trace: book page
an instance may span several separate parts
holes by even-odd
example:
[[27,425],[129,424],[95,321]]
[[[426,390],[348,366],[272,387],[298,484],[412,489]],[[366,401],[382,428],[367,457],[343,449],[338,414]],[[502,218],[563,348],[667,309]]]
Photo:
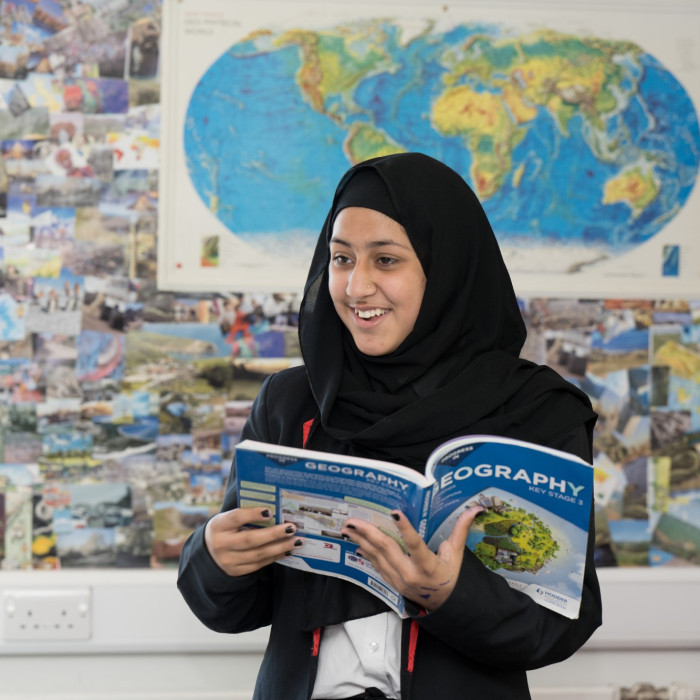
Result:
[[470,529],[466,545],[489,569],[504,577],[511,587],[521,590],[543,606],[573,618],[578,616],[585,563],[589,521],[593,494],[593,468],[570,454],[505,439],[478,437],[452,441],[431,463],[430,470],[436,481],[433,487],[429,521],[426,530],[426,541],[433,551],[448,537],[460,515],[469,507],[478,505],[484,508]]
[[367,559],[357,555],[357,546],[343,538],[340,531],[349,518],[359,518],[373,524],[401,545],[402,541],[391,511],[399,508],[413,523],[418,523],[424,499],[423,476],[412,470],[377,461],[244,441],[236,447],[236,472],[240,507],[268,507],[273,514],[276,523],[293,523],[304,540],[303,546],[293,549],[293,555],[277,563],[301,569],[349,579],[371,591],[398,612],[403,614],[403,600],[382,578]]

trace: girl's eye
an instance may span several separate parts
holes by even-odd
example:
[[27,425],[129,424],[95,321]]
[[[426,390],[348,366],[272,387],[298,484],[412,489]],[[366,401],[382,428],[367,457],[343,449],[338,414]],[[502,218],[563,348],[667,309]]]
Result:
[[383,256],[378,259],[379,264],[383,266],[388,266],[396,263],[397,259],[393,257],[387,256]]
[[335,264],[343,265],[348,263],[349,262],[349,258],[345,255],[338,253],[337,253],[332,256],[332,262]]

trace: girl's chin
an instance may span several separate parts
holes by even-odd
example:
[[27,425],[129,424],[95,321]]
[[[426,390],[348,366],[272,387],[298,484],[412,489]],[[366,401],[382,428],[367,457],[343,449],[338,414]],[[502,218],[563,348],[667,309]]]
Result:
[[383,340],[379,338],[374,338],[370,339],[363,337],[358,337],[358,334],[353,334],[353,339],[358,350],[368,356],[379,356],[388,354],[392,352],[398,347],[400,343],[393,343],[388,340]]

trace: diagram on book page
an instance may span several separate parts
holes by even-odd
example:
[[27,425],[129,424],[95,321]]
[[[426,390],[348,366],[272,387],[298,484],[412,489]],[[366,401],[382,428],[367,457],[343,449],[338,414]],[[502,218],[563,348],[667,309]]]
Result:
[[373,504],[366,502],[357,502],[325,496],[317,496],[304,492],[281,490],[280,495],[282,518],[284,522],[293,523],[301,533],[342,540],[341,530],[349,518],[361,519],[378,527],[381,531],[400,542],[400,536],[396,524],[386,509],[379,510]]
[[582,576],[585,560],[587,535],[578,527],[558,516],[547,512],[528,501],[496,488],[489,488],[455,508],[429,538],[428,547],[435,552],[441,542],[448,537],[460,515],[468,508],[475,505],[482,505],[486,510],[478,515],[469,531],[467,546],[490,569],[510,580],[529,584],[536,582],[570,595],[580,594],[572,582]]

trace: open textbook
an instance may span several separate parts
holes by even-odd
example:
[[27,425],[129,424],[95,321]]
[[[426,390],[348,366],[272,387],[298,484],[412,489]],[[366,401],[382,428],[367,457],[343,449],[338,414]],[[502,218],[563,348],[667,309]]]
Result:
[[397,509],[403,512],[433,551],[448,537],[460,513],[475,503],[487,509],[478,515],[468,534],[467,547],[490,569],[505,578],[511,587],[518,589],[543,606],[575,620],[579,612],[593,490],[593,467],[571,454],[512,439],[482,435],[452,439],[436,449],[428,459],[424,474],[392,463],[244,440],[236,446],[236,483],[241,507],[269,507],[276,523],[294,522],[305,543],[279,564],[350,580],[378,596],[401,616],[406,616],[404,598],[384,580],[368,560],[356,554],[356,545],[342,538],[340,531],[348,518],[360,518],[372,523],[402,544],[400,534],[390,512]]

